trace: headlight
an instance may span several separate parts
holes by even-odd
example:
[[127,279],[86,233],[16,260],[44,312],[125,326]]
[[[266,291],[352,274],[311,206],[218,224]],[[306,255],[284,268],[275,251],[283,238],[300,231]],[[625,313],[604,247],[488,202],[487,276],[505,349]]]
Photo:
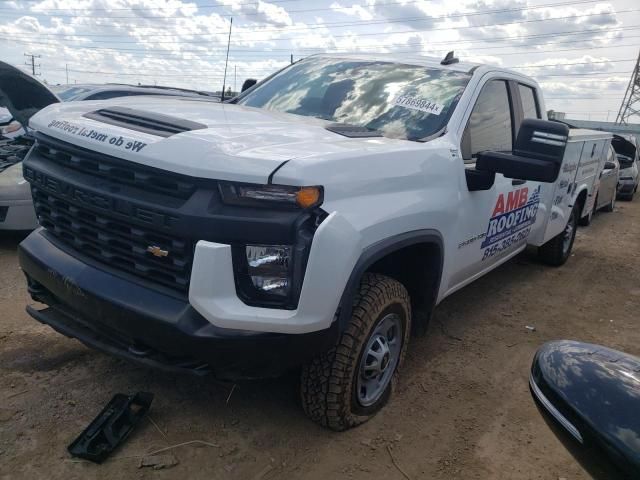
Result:
[[223,202],[232,205],[263,207],[280,207],[297,209],[301,208],[305,209],[317,206],[322,203],[322,188],[317,186],[295,187],[296,186],[273,185],[241,184],[221,182],[220,187]]
[[291,247],[287,246],[272,246],[246,245],[247,272],[255,289],[260,292],[271,295],[276,295],[281,297],[285,297],[289,294],[290,288],[290,277]]
[[[300,260],[297,256],[295,247],[287,245],[250,245],[236,245],[233,250],[236,287],[239,297],[246,303],[253,306],[292,309],[297,302],[295,297],[299,291],[300,278],[294,264],[301,264]],[[294,259],[298,258],[298,262]]]
[[26,181],[23,176],[22,164],[23,163],[19,162],[11,166],[0,172],[0,186],[6,186],[6,187],[24,184]]

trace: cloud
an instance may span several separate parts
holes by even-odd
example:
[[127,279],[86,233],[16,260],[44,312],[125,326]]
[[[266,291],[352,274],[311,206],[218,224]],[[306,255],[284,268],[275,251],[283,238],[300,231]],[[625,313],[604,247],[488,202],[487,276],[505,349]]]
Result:
[[442,7],[427,1],[401,0],[371,0],[370,4],[374,11],[377,15],[398,24],[406,25],[412,28],[423,30],[434,26],[436,22],[432,14],[444,11]]
[[[293,22],[287,11],[282,7],[278,5],[259,0],[255,3],[250,3],[245,0],[236,0],[231,6],[233,12],[239,13],[247,19],[253,22],[260,22],[276,26],[290,26]],[[229,5],[227,0],[221,0],[218,2],[224,5]]]
[[347,7],[342,5],[337,2],[335,2],[330,5],[331,10],[340,13],[351,16],[355,16],[364,21],[372,20],[374,17],[370,10],[365,8],[360,5],[355,5]]
[[[263,0],[12,0],[3,4],[5,9],[0,20],[0,39],[3,43],[3,59],[22,66],[24,51],[42,55],[42,77],[53,83],[66,82],[64,65],[69,63],[71,82],[105,82],[154,83],[211,90],[220,89],[224,65],[230,15],[234,18],[230,57],[230,73],[237,67],[238,83],[246,77],[262,78],[288,63],[291,52],[296,60],[315,51],[387,52],[402,61],[403,56],[431,54],[440,58],[453,48],[460,58],[501,65],[515,65],[542,81],[545,95],[564,98],[587,97],[594,100],[574,100],[575,104],[595,110],[610,108],[605,100],[626,87],[628,76],[611,73],[626,70],[627,63],[593,63],[611,58],[637,57],[637,47],[618,48],[627,34],[618,28],[627,20],[606,0],[594,5],[533,8],[528,0],[459,0],[453,4],[440,0],[333,0],[324,4]],[[636,8],[634,0],[617,0],[618,9]],[[547,77],[567,73],[586,73],[570,77]],[[564,31],[576,31],[576,35],[558,34]],[[86,71],[115,72],[106,74],[93,74]],[[312,13],[295,11],[308,9],[317,10]],[[603,91],[608,92],[604,99],[597,96]],[[511,37],[497,42],[496,37]],[[590,77],[589,72],[602,73]],[[571,52],[576,47],[584,50]]]

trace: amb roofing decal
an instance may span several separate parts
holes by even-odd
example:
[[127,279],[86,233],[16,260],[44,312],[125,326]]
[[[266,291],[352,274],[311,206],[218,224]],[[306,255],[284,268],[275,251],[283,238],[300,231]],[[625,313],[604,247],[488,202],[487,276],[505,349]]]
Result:
[[506,195],[501,193],[498,197],[490,220],[484,240],[481,245],[481,249],[485,249],[482,260],[487,259],[512,246],[520,243],[527,238],[536,219],[540,198],[540,185],[530,195],[527,187],[512,191]]

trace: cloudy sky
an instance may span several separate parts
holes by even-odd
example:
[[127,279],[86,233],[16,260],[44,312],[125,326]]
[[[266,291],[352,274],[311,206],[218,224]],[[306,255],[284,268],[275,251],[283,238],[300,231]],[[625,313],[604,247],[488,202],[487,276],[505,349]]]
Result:
[[547,108],[566,112],[570,118],[614,121],[640,49],[640,3],[636,0],[460,0],[456,2],[416,0],[69,0],[0,0],[0,59],[27,69],[25,53],[39,54],[37,73],[50,84],[66,83],[67,75],[70,83],[96,83],[111,82],[153,84],[219,90],[223,79],[226,47],[231,17],[233,21],[227,83],[239,87],[246,77],[262,78],[291,61],[314,53],[340,51],[394,52],[400,60],[403,54],[434,55],[440,57],[453,48],[461,59],[508,66],[534,76],[543,85]]

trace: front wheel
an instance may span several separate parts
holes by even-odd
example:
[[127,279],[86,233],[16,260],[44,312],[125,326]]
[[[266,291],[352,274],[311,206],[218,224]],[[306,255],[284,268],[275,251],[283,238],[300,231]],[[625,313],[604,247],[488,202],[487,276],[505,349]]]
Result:
[[386,404],[391,396],[397,374],[405,355],[411,329],[411,310],[409,296],[404,286],[396,280],[377,274],[365,274],[361,282],[358,294],[354,302],[351,319],[335,346],[327,352],[318,356],[303,367],[301,379],[301,394],[304,411],[313,421],[333,430],[342,431],[356,426],[370,419]]
[[577,227],[578,210],[580,206],[578,203],[572,210],[564,230],[546,243],[539,247],[538,251],[538,255],[541,261],[552,266],[561,266],[566,262],[570,255],[575,238]]

